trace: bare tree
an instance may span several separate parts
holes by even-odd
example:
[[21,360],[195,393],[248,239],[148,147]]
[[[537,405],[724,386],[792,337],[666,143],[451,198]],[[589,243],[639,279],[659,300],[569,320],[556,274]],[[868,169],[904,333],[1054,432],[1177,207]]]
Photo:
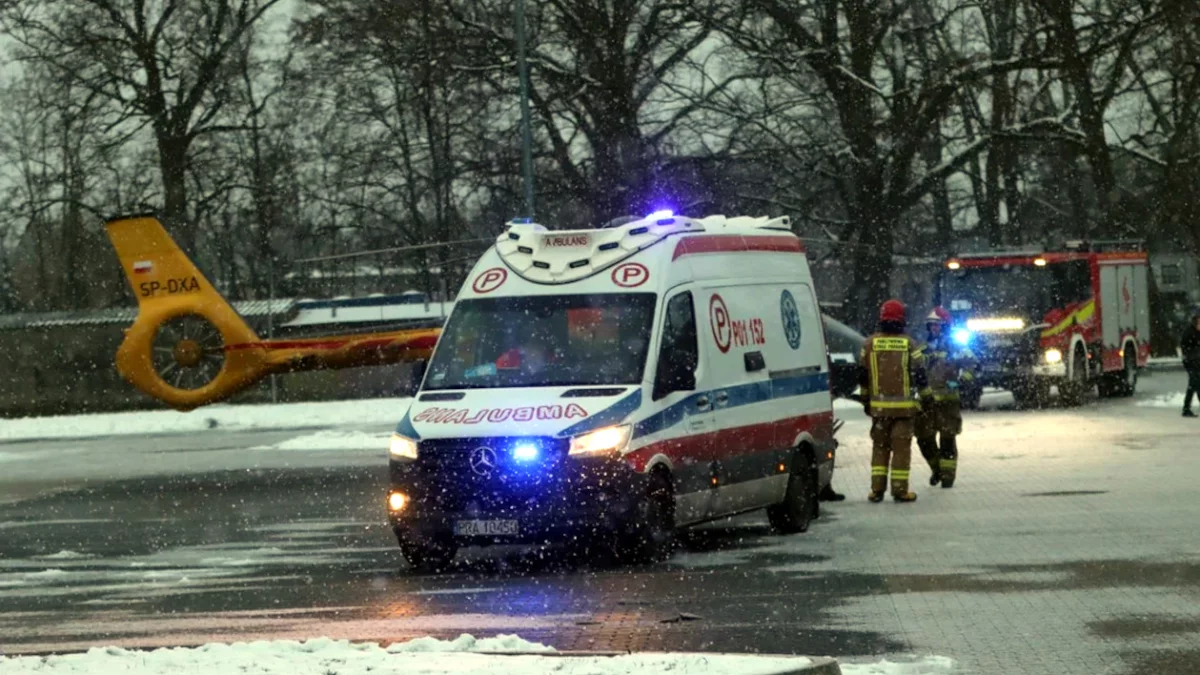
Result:
[[1197,172],[1200,161],[1200,6],[1185,0],[1165,0],[1161,3],[1162,23],[1159,37],[1137,52],[1129,65],[1136,86],[1130,96],[1142,112],[1138,127],[1119,140],[1121,153],[1136,160],[1137,167],[1131,178],[1136,187],[1142,187],[1145,193],[1146,213],[1157,235],[1177,245],[1187,245],[1194,251],[1200,251],[1200,177]]
[[[930,6],[916,0],[884,4],[858,0],[811,0],[799,3],[780,0],[752,0],[757,16],[735,35],[740,45],[763,65],[774,87],[794,92],[792,106],[774,109],[771,114],[832,120],[824,167],[836,183],[846,212],[846,223],[835,232],[852,256],[853,276],[848,304],[858,311],[857,324],[868,327],[888,290],[898,226],[904,214],[990,146],[995,136],[983,133],[974,138],[941,139],[942,122],[952,110],[963,88],[1000,74],[1043,66],[1043,55],[1034,52],[996,61],[985,49],[968,40],[957,41],[942,36],[962,15],[977,11],[976,2],[943,2]],[[944,156],[936,165],[928,155],[931,141],[942,143]],[[1036,119],[1026,124],[1053,123]],[[954,51],[945,45],[960,44]]]
[[1113,100],[1128,84],[1128,68],[1137,50],[1151,35],[1160,12],[1152,4],[1138,0],[1034,0],[1051,24],[1048,45],[1059,57],[1062,75],[1071,88],[1077,113],[1078,129],[1076,136],[1090,167],[1100,218],[1109,219],[1114,215],[1113,206],[1117,199],[1117,182],[1106,132],[1106,111]]
[[[737,20],[736,4],[718,0],[682,3],[669,0],[597,2],[593,0],[552,0],[530,4],[528,15],[532,80],[530,96],[544,156],[539,175],[543,192],[569,195],[592,221],[643,211],[669,200],[673,190],[663,177],[670,175],[674,161],[683,155],[704,150],[688,127],[713,100],[745,77],[741,72],[727,70],[717,26]],[[498,88],[513,93],[516,77],[510,2],[484,0],[481,11],[459,13],[463,25],[471,28],[483,50],[476,63],[504,64],[502,69],[486,68]]]
[[102,243],[100,225],[114,193],[106,186],[122,139],[108,126],[112,115],[106,101],[72,83],[48,77],[44,68],[28,68],[1,95],[13,104],[5,107],[0,122],[0,176],[9,180],[0,182],[0,219],[14,232],[15,258],[6,271],[21,308],[37,310],[67,309],[108,305],[120,292],[119,275]]
[[247,38],[248,32],[279,0],[162,0],[24,0],[0,16],[5,30],[20,46],[19,60],[50,64],[58,77],[72,81],[78,87],[115,104],[130,118],[151,128],[156,147],[163,192],[163,217],[186,249],[194,249],[197,237],[189,216],[187,177],[192,146],[200,137],[233,129],[223,114],[237,77],[230,71],[230,60]]

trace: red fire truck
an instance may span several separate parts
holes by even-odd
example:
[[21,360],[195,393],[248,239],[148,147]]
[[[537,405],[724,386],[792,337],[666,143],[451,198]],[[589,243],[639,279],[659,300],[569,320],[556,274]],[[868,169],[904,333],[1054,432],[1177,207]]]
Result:
[[938,302],[952,314],[951,339],[972,351],[979,363],[975,388],[963,392],[964,406],[975,407],[983,385],[1010,389],[1020,406],[1039,406],[1047,400],[1053,385],[1065,402],[1077,405],[1094,386],[1105,397],[1131,396],[1136,388],[1139,369],[1146,365],[1150,348],[1150,310],[1148,302],[1148,257],[1139,242],[1070,242],[1057,251],[1010,251],[962,255],[949,259],[939,274],[935,294]]

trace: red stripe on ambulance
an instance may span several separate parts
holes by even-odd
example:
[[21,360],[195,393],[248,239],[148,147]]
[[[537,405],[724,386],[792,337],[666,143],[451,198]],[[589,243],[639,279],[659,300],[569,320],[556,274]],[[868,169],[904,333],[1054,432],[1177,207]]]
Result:
[[637,471],[644,471],[652,458],[662,454],[674,463],[713,461],[791,447],[800,434],[808,432],[816,442],[823,443],[832,439],[833,411],[827,411],[762,423],[729,428],[707,433],[661,440],[632,451],[625,456],[625,460]]

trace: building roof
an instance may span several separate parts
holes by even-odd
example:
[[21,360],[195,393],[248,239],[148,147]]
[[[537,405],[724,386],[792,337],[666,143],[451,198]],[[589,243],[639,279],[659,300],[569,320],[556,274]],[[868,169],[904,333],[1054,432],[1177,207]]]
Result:
[[[0,331],[22,330],[26,329],[71,326],[110,325],[127,325],[132,324],[137,314],[137,309],[130,307],[33,313],[19,313],[0,315]],[[266,300],[235,301],[231,304],[241,316],[249,318],[261,318],[270,314],[278,318],[290,318],[296,311],[296,301],[292,299],[277,299],[272,301]]]

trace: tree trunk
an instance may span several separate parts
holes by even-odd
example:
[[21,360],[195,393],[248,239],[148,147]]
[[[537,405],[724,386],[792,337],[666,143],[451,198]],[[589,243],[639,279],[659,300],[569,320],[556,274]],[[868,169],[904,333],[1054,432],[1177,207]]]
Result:
[[887,207],[882,199],[874,199],[864,193],[851,204],[851,213],[859,228],[858,247],[853,250],[852,282],[847,294],[846,303],[851,310],[848,314],[854,321],[859,330],[868,334],[874,331],[878,322],[878,312],[882,304],[891,294],[890,284],[893,261],[894,234],[898,219],[893,210]]
[[[1075,94],[1079,112],[1079,123],[1085,138],[1085,154],[1091,170],[1098,208],[1102,218],[1111,219],[1111,205],[1115,196],[1116,180],[1104,129],[1103,110],[1092,88],[1092,64],[1090,58],[1081,52],[1070,0],[1041,0],[1055,25],[1055,36],[1063,66],[1063,71]],[[1094,228],[1089,219],[1085,234],[1089,234]]]
[[[951,204],[946,181],[939,181],[931,190],[935,228],[935,246],[938,252],[947,256],[953,254],[955,242]],[[939,134],[935,134],[925,146],[924,159],[927,168],[931,169],[939,165],[942,160],[943,152],[942,140]]]
[[593,144],[594,167],[592,207],[594,222],[601,223],[613,218],[625,215],[643,215],[649,207],[647,159],[640,132],[635,121],[631,124],[628,116],[617,113],[611,118],[598,123],[596,138]]
[[194,256],[196,251],[195,229],[189,221],[187,214],[187,192],[186,177],[188,165],[188,149],[189,144],[187,140],[160,134],[158,141],[160,172],[164,195],[162,218],[165,226],[173,235],[185,253]]

